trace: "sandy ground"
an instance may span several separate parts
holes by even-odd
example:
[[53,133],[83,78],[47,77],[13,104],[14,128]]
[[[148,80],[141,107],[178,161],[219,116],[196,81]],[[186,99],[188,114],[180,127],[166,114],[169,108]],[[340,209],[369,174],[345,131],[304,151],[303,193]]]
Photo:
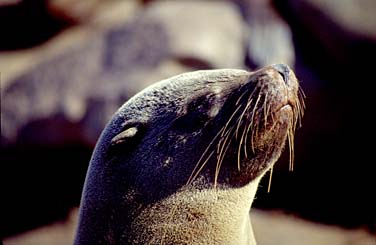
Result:
[[[281,245],[368,245],[376,245],[376,236],[373,236],[362,230],[346,230],[338,227],[318,224],[278,212],[274,211],[269,211],[253,210],[251,214],[255,235],[259,245],[272,245],[276,244]],[[51,245],[49,244],[59,245],[72,244],[75,230],[77,223],[77,209],[73,209],[67,220],[59,222],[24,233],[4,240],[4,245]]]

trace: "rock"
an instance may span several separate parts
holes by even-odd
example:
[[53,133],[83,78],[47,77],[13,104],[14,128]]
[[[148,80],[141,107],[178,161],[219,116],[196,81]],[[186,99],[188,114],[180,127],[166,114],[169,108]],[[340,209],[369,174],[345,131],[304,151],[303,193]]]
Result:
[[245,46],[244,23],[242,17],[233,3],[228,1],[190,1],[186,0],[180,1],[155,1],[149,4],[146,16],[159,22],[166,28],[171,45],[171,56],[188,65],[192,65],[202,64],[208,68],[240,68],[244,67],[244,44]]
[[[256,238],[258,244],[267,245],[272,245],[276,244],[283,245],[341,245],[345,244],[352,245],[369,245],[373,244],[373,236],[362,230],[345,230],[338,227],[318,224],[289,215],[284,214],[280,212],[268,212],[256,209],[251,212],[251,217]],[[78,212],[77,207],[70,212],[68,219],[39,228],[19,235],[6,238],[4,241],[6,245],[49,244],[73,244],[74,235],[77,224]]]
[[[93,146],[101,131],[112,114],[126,99],[151,83],[178,73],[196,68],[242,67],[243,56],[242,21],[233,5],[223,1],[217,2],[164,1],[151,4],[126,24],[120,24],[105,28],[94,33],[88,33],[58,53],[42,58],[40,63],[18,77],[14,76],[12,81],[5,81],[2,91],[1,120],[1,145],[37,143],[41,145],[57,145],[63,143],[75,142]],[[201,16],[205,16],[205,25],[202,25]],[[225,19],[224,25],[218,25],[219,21]],[[171,71],[165,68],[171,66]],[[188,29],[181,29],[184,25]]]
[[[58,55],[54,56],[38,65],[29,71],[12,81],[2,92],[1,116],[2,144],[9,144],[29,142],[37,142],[41,144],[58,144],[68,139],[75,139],[75,142],[94,144],[105,124],[121,103],[145,86],[140,81],[135,79],[134,72],[144,74],[155,68],[168,54],[168,41],[162,27],[149,23],[139,23],[122,26],[96,35],[89,36],[85,43],[80,43]],[[45,134],[22,134],[24,128],[33,124],[36,127],[28,128],[28,132],[44,130],[46,126],[43,122],[53,125],[55,133],[53,137],[45,138]],[[84,128],[89,125],[97,130],[93,132]],[[19,138],[26,135],[35,137],[31,139]],[[71,123],[75,124],[78,130],[72,130]],[[88,117],[94,119],[87,124]],[[61,120],[50,120],[57,117]],[[86,136],[85,132],[92,132]],[[150,34],[154,39],[148,38]]]
[[5,1],[0,1],[0,25],[1,35],[0,50],[13,50],[32,47],[45,42],[58,33],[70,26],[72,24],[62,19],[57,18],[49,13],[45,5],[45,1],[37,0],[31,1],[7,0]]
[[88,23],[96,25],[94,26],[103,25],[108,26],[110,23],[114,24],[119,23],[119,20],[124,21],[128,18],[132,17],[137,10],[141,7],[138,0],[129,0],[125,1],[109,0],[104,1],[96,0],[77,1],[69,0],[48,0],[46,2],[47,8],[51,15],[55,16],[60,19],[65,19],[66,21],[73,22],[79,24],[86,24]]
[[[376,2],[372,0],[335,0],[331,1],[317,0],[296,0],[292,1],[288,1],[288,6],[312,31],[322,34],[324,33],[333,37],[338,34],[342,34],[341,31],[349,33],[351,35],[368,38],[376,41],[376,17],[375,13],[376,7]],[[323,24],[331,24],[330,26],[326,26]]]
[[[76,1],[68,0],[48,0],[46,2],[48,10],[54,15],[71,21],[78,22],[82,22],[86,21],[92,17],[98,11],[101,6],[101,1],[97,0]],[[126,1],[129,2],[134,2],[132,1]]]
[[296,217],[292,215],[288,215],[278,211],[265,211],[256,209],[251,212],[251,218],[255,234],[256,240],[258,244],[267,245],[272,245],[276,244],[283,245],[342,245],[346,244],[351,245],[371,245],[374,241],[374,237],[369,233],[361,229],[348,229],[348,230],[332,225],[333,226],[316,223]]

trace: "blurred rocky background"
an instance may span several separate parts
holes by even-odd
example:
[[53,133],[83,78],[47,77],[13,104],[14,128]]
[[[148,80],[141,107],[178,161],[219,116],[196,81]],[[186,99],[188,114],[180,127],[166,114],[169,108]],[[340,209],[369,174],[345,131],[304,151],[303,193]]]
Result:
[[77,209],[91,152],[100,133],[111,116],[121,104],[138,91],[154,82],[183,72],[200,69],[229,68],[253,69],[275,63],[286,63],[294,69],[305,93],[307,109],[302,123],[303,127],[297,131],[295,142],[295,170],[288,173],[288,154],[283,155],[274,170],[271,192],[267,194],[267,177],[262,183],[254,203],[253,222],[257,240],[262,244],[376,244],[375,158],[374,151],[375,124],[372,117],[375,111],[374,94],[372,86],[375,81],[376,35],[376,0],[229,0],[225,1],[205,0],[142,0],[88,0],[84,1],[62,0],[0,0],[1,153],[0,174],[0,238],[7,244],[71,244],[77,217]]

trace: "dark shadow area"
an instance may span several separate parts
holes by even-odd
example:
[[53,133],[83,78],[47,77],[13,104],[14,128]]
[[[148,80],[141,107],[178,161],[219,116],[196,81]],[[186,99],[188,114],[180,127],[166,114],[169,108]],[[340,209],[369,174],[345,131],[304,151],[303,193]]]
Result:
[[0,237],[6,237],[41,226],[66,217],[70,209],[79,205],[80,197],[91,153],[91,149],[85,148],[79,145],[72,145],[61,147],[28,147],[13,149],[1,149],[1,192]]
[[47,1],[43,0],[23,0],[16,4],[0,6],[0,28],[1,32],[0,51],[10,50],[25,49],[41,44],[45,42],[67,27],[73,24],[51,15],[47,8]]
[[[273,176],[272,189],[271,193],[267,193],[268,177],[263,180],[262,187],[259,191],[254,206],[259,208],[274,209],[281,209],[318,222],[334,224],[349,228],[367,227],[371,232],[376,232],[376,202],[374,198],[374,188],[375,168],[372,143],[372,136],[375,132],[374,124],[371,115],[374,110],[374,93],[370,87],[374,78],[371,59],[376,55],[376,45],[367,40],[360,37],[351,37],[349,33],[343,32],[343,36],[338,36],[338,46],[334,48],[335,52],[343,52],[347,59],[336,59],[335,53],[329,53],[327,45],[331,36],[326,39],[327,43],[322,42],[322,36],[314,35],[308,31],[305,25],[292,17],[290,10],[280,4],[281,12],[292,27],[297,56],[296,73],[307,96],[306,101],[307,108],[303,120],[303,127],[297,130],[295,142],[295,171],[288,173],[288,154],[284,154],[277,164]],[[328,21],[327,30],[337,28]]]

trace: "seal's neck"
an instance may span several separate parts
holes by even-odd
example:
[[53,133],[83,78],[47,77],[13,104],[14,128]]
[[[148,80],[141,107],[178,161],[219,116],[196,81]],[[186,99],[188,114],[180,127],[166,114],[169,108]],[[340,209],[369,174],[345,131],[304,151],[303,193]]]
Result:
[[[250,220],[249,212],[259,183],[260,177],[240,188],[218,189],[207,189],[201,190],[193,189],[185,189],[155,204],[144,209],[134,221],[134,227],[147,232],[150,237],[143,241],[147,243],[162,235],[163,243],[172,244],[193,241],[198,244],[256,244],[254,237]],[[186,231],[193,231],[191,235],[187,237]],[[150,227],[150,221],[159,221],[154,223]]]

